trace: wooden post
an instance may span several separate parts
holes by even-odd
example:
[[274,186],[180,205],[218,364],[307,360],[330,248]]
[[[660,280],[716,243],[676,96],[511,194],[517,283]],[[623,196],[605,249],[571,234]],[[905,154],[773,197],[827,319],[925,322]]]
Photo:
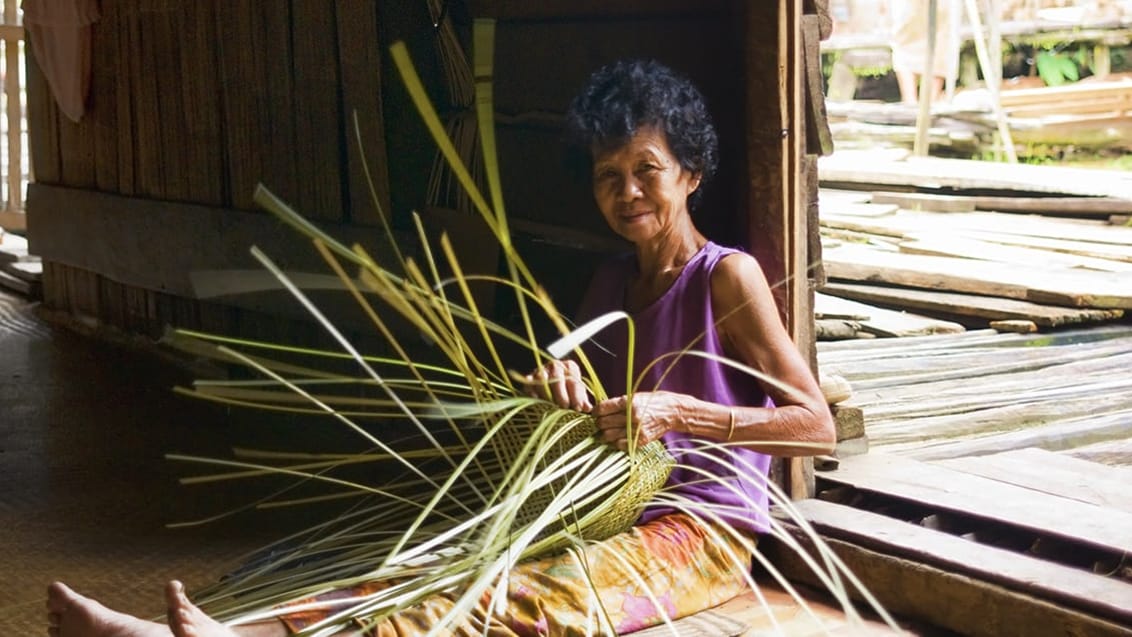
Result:
[[928,135],[931,122],[931,104],[934,90],[935,68],[935,51],[937,43],[938,11],[937,0],[929,0],[928,4],[927,25],[927,41],[923,72],[920,79],[916,136],[913,147],[913,154],[917,156],[927,156],[929,150]]
[[[774,286],[775,297],[792,337],[807,359],[813,346],[812,295],[808,282],[807,211],[802,164],[805,151],[804,98],[804,68],[802,38],[802,0],[787,0],[781,3],[745,3],[747,111],[748,228],[748,244]],[[784,469],[785,488],[793,498],[804,498],[812,493],[812,460],[791,458]],[[776,77],[765,72],[767,68],[778,69]]]
[[18,213],[22,211],[23,204],[22,181],[22,130],[23,110],[20,97],[20,52],[23,29],[19,27],[18,0],[4,0],[4,30],[5,86],[8,148],[7,159],[8,172],[7,177],[8,195],[5,209],[6,213]]

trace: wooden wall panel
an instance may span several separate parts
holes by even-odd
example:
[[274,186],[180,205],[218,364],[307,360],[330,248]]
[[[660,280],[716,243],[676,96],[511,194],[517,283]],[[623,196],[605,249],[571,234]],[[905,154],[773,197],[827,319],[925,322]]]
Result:
[[165,44],[154,30],[154,12],[147,7],[135,5],[132,9],[124,13],[125,21],[123,25],[128,44],[128,73],[131,79],[129,94],[134,135],[133,152],[136,193],[143,197],[159,199],[164,197],[164,179],[163,170],[166,164],[166,153],[180,151],[162,148],[162,132],[163,124],[160,118],[158,66],[158,55]]
[[160,187],[155,196],[172,201],[191,201],[190,188],[190,173],[195,171],[189,160],[189,147],[197,141],[192,139],[187,128],[187,113],[207,105],[184,101],[183,92],[188,80],[183,74],[182,58],[194,56],[198,53],[180,46],[183,26],[178,11],[171,7],[174,3],[168,8],[142,12],[142,31],[148,54],[152,56],[156,82],[152,85],[156,93],[150,104],[156,104],[155,116],[160,140],[158,147],[161,157],[158,171]]
[[[287,201],[299,202],[299,193],[308,187],[298,167],[296,155],[306,151],[296,143],[295,132],[298,106],[296,92],[303,89],[296,85],[292,70],[296,52],[291,32],[295,27],[295,15],[289,0],[272,0],[268,2],[255,2],[256,12],[254,17],[259,35],[259,45],[267,55],[256,81],[265,88],[266,102],[262,106],[262,121],[258,123],[256,143],[262,148],[263,162],[258,180]],[[336,134],[325,128],[323,134]],[[233,125],[230,119],[225,125]]]
[[95,187],[100,190],[114,192],[119,191],[119,135],[117,98],[119,82],[127,81],[121,77],[117,26],[119,22],[120,3],[113,2],[102,4],[100,21],[92,26],[92,50],[99,54],[92,56],[92,69],[89,104],[89,111],[84,118],[94,130],[95,158]]
[[337,22],[335,15],[335,0],[292,0],[293,71],[295,94],[295,155],[298,177],[301,182],[296,201],[299,211],[313,219],[342,220],[344,207],[342,163],[345,157],[343,119],[339,101]]
[[222,168],[224,164],[219,79],[217,68],[218,61],[216,41],[217,34],[215,12],[219,5],[217,0],[197,0],[181,3],[173,17],[177,26],[174,38],[180,51],[179,85],[170,87],[171,94],[178,97],[175,106],[185,135],[184,146],[184,174],[181,178],[185,185],[185,201],[218,207],[226,203]]
[[[108,47],[116,43],[116,50],[109,55],[117,62],[111,70],[115,77],[114,105],[95,103],[93,108],[101,110],[115,109],[115,127],[117,138],[117,167],[118,189],[108,191],[132,197],[138,192],[135,165],[134,103],[131,95],[135,81],[130,72],[134,32],[129,27],[129,12],[125,3],[117,2],[111,11],[103,14],[103,19],[93,27],[107,30],[104,41]],[[101,58],[101,51],[96,49],[93,53],[93,59]],[[103,89],[93,88],[97,95]]]
[[[248,89],[259,86],[266,74],[263,68],[268,59],[261,52],[274,49],[265,39],[263,23],[260,19],[261,0],[231,0],[216,15],[218,58],[217,70],[219,74],[223,123],[223,155],[229,205],[238,209],[252,209],[254,205],[251,198],[256,184],[268,174],[266,168],[272,147],[264,143],[272,136],[265,91]],[[274,53],[284,60],[289,60],[289,48]],[[289,129],[275,132],[289,144]]]
[[38,182],[56,184],[61,182],[61,162],[59,141],[58,114],[45,77],[36,60],[33,48],[29,42],[25,49],[26,56],[28,125],[30,130],[29,139],[29,149],[32,173]]
[[[362,224],[380,224],[379,209],[390,215],[389,181],[385,158],[387,153],[382,108],[381,66],[382,46],[379,31],[377,3],[370,0],[340,0],[336,6],[344,136],[347,165],[350,221]],[[376,203],[368,185],[371,178],[377,197]],[[368,179],[366,173],[366,163],[369,171]]]

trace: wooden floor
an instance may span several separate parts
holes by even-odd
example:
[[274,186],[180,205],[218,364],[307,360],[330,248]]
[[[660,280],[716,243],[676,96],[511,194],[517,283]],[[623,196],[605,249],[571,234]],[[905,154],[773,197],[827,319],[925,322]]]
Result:
[[[1132,635],[1132,492],[1132,470],[1110,467],[1031,448],[997,455],[926,463],[879,452],[844,459],[836,470],[818,473],[818,499],[798,503],[798,509],[890,612],[917,618],[963,635]],[[804,580],[808,574],[795,557],[785,550],[773,556],[791,576]]]

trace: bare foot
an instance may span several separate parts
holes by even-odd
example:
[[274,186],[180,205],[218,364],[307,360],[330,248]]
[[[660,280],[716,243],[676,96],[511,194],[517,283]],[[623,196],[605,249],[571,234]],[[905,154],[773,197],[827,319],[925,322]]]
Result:
[[172,581],[166,587],[165,594],[169,626],[155,623],[109,609],[96,601],[78,594],[62,583],[56,582],[49,586],[47,605],[50,637],[236,637],[237,633],[214,620],[189,601],[180,582]]
[[167,626],[114,611],[94,600],[78,594],[61,582],[54,582],[47,589],[48,633],[51,637],[170,637],[171,633]]
[[184,587],[181,582],[174,580],[167,584],[165,590],[169,628],[175,637],[237,637],[237,633],[213,619],[198,607],[190,602],[184,592]]

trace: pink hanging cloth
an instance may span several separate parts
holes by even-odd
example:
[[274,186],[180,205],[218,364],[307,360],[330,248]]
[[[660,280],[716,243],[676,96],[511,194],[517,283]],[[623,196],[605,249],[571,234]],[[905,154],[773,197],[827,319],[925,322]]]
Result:
[[91,77],[91,25],[100,18],[98,0],[24,0],[22,4],[24,25],[36,59],[46,78],[60,110],[71,120],[77,123],[84,115]]

